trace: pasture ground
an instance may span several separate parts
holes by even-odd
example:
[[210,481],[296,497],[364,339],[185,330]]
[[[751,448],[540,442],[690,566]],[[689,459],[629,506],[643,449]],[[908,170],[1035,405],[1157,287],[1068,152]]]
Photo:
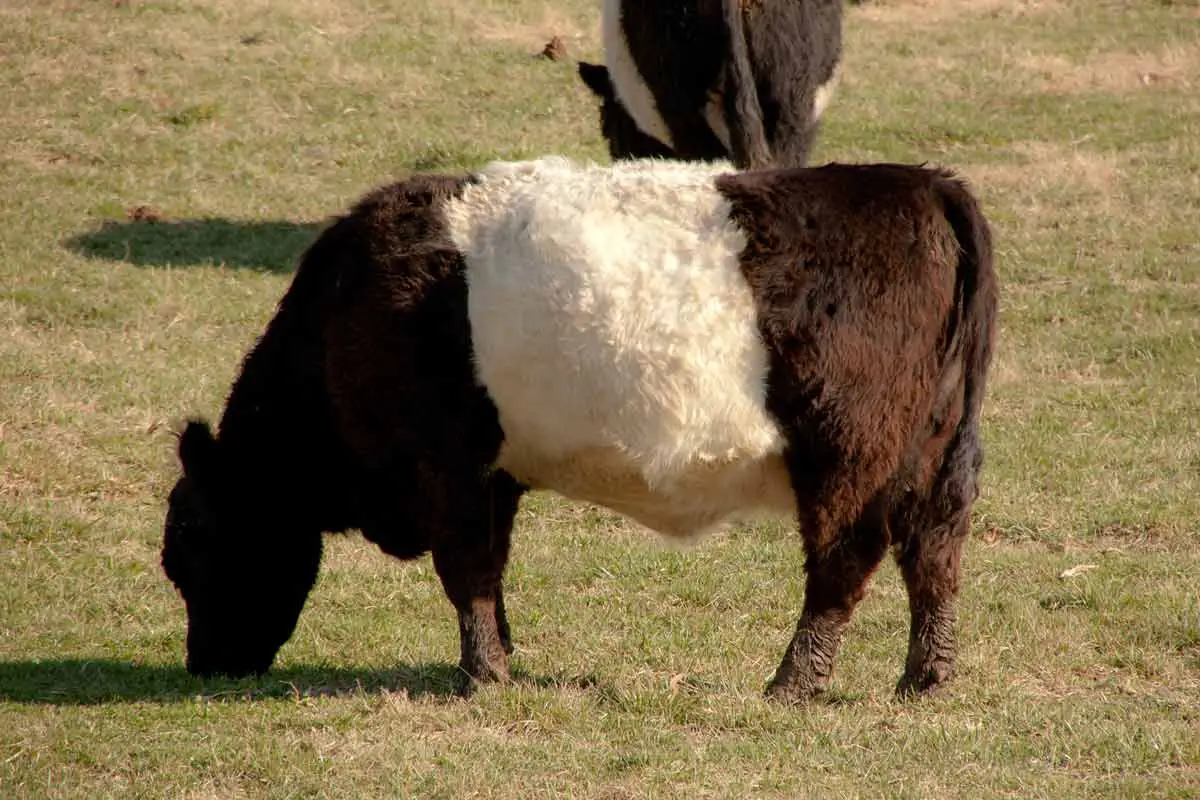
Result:
[[415,169],[460,170],[490,159],[556,152],[606,161],[592,103],[568,62],[535,58],[550,35],[562,35],[571,57],[599,57],[597,0],[6,0],[0,4],[0,545],[0,794],[6,798],[131,797],[856,797],[1198,797],[1200,789],[1200,8],[1194,0],[875,0],[848,9],[846,77],[830,108],[815,160],[924,160],[957,168],[974,182],[995,225],[1004,317],[985,418],[988,459],[961,595],[961,674],[944,695],[907,704],[892,699],[908,632],[903,590],[894,566],[885,565],[847,635],[830,699],[798,710],[775,707],[760,696],[790,636],[802,601],[801,544],[789,525],[765,522],[738,527],[687,551],[669,548],[604,512],[538,495],[522,510],[508,585],[520,680],[464,700],[450,695],[457,625],[427,560],[401,566],[355,536],[329,541],[322,578],[274,673],[259,680],[198,682],[183,672],[184,608],[157,566],[165,496],[176,475],[171,431],[191,412],[216,416],[241,357],[270,316],[298,255],[324,221],[371,187]]

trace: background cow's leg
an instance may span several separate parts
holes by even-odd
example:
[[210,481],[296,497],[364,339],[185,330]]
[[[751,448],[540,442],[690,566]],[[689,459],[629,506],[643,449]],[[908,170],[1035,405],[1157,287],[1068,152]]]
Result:
[[891,526],[896,538],[895,556],[905,580],[908,592],[911,622],[908,653],[904,672],[896,688],[897,694],[906,695],[931,691],[951,677],[955,658],[955,604],[959,587],[961,553],[969,531],[969,506],[915,500],[896,509]]
[[832,677],[834,662],[843,632],[857,604],[864,595],[867,583],[887,551],[888,537],[886,526],[876,506],[872,505],[851,525],[842,528],[835,536],[825,539],[815,525],[804,531],[807,556],[805,567],[807,578],[804,609],[789,647],[767,691],[775,698],[791,702],[808,699],[826,690]]
[[501,582],[508,555],[512,526],[523,487],[504,472],[496,472],[471,486],[462,486],[447,499],[446,514],[433,538],[433,561],[447,595],[458,613],[461,650],[460,666],[469,678],[482,682],[505,681],[509,676],[508,653],[511,649],[511,641],[503,605]]

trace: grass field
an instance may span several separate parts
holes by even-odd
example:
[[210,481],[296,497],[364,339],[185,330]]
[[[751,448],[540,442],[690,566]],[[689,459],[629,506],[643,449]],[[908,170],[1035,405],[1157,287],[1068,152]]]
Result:
[[176,476],[172,431],[192,412],[216,417],[240,359],[270,316],[299,254],[326,220],[371,187],[414,170],[463,170],[489,159],[555,153],[606,161],[592,103],[568,62],[535,58],[550,35],[562,35],[572,57],[599,59],[598,0],[5,0],[0,1],[0,640],[0,797],[589,797],[1200,797],[1200,6],[1191,0],[875,0],[848,9],[845,78],[829,110],[815,161],[923,160],[957,168],[976,185],[995,228],[1002,293],[1002,329],[984,421],[988,460],[965,565],[958,679],[942,696],[903,704],[891,696],[908,641],[904,588],[893,565],[884,567],[848,632],[829,701],[786,710],[760,696],[790,637],[802,601],[802,547],[790,525],[766,522],[737,528],[688,550],[670,548],[608,513],[539,494],[523,507],[507,589],[519,681],[463,699],[451,694],[458,628],[428,560],[401,566],[355,535],[329,542],[320,583],[274,671],[260,680],[198,682],[183,671],[184,608],[157,564],[165,497]]

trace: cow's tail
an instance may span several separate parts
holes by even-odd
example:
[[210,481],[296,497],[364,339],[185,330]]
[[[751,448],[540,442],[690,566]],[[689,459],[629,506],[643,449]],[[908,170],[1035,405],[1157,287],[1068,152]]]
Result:
[[759,101],[756,80],[750,58],[742,0],[723,0],[726,29],[730,38],[730,54],[724,97],[724,106],[732,159],[739,168],[763,168],[772,164],[773,158],[767,145],[762,111]]
[[936,180],[946,219],[951,227],[959,248],[956,276],[955,308],[952,313],[952,331],[948,332],[947,370],[960,371],[963,389],[962,414],[947,450],[937,500],[944,514],[955,515],[972,504],[978,493],[978,475],[983,463],[983,452],[980,440],[980,420],[988,373],[994,347],[998,300],[998,291],[993,259],[991,232],[977,199],[962,181],[945,171]]

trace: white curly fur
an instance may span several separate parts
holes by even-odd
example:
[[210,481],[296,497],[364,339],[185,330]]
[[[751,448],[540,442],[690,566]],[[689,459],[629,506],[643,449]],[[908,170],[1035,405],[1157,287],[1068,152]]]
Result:
[[489,164],[446,210],[453,242],[466,257],[470,316],[478,377],[496,404],[506,439],[498,464],[526,483],[615,509],[664,534],[686,536],[710,529],[737,511],[760,507],[791,510],[795,504],[780,454],[785,440],[764,408],[768,359],[758,333],[753,296],[738,267],[746,237],[729,218],[729,204],[714,188],[713,179],[731,167],[656,161],[624,162],[612,167],[577,165],[555,156],[530,162]]

